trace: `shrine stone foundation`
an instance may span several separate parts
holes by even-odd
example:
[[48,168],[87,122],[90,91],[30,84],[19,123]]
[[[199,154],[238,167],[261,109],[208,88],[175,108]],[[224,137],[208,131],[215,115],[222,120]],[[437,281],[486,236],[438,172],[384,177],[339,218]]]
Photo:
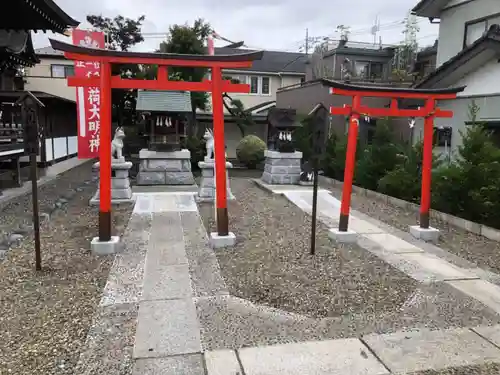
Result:
[[299,183],[301,171],[302,173],[301,166],[302,152],[298,151],[291,153],[285,153],[277,151],[266,150],[264,155],[265,157],[265,164],[263,173],[261,179],[264,183],[271,184],[293,185]]
[[189,150],[185,149],[178,151],[164,152],[141,149],[139,155],[140,162],[139,171],[137,177],[137,185],[194,185],[195,183],[191,168],[191,155]]
[[[124,158],[120,159],[112,159],[111,168],[111,204],[129,203],[133,202],[133,196],[129,176],[129,171],[132,166],[132,162],[126,162]],[[90,201],[90,205],[99,205],[100,199],[100,190],[99,188],[100,184],[99,181],[97,191]],[[98,162],[93,165],[94,171],[99,171],[100,167],[100,163]]]
[[[202,174],[198,193],[197,200],[201,202],[214,202],[216,197],[215,174],[215,167],[214,169],[215,164],[214,159],[210,159],[205,157],[204,161],[198,163],[198,165],[201,170]],[[235,198],[230,188],[229,179],[229,169],[233,168],[232,163],[226,161],[226,176],[227,198],[229,200],[234,200]]]

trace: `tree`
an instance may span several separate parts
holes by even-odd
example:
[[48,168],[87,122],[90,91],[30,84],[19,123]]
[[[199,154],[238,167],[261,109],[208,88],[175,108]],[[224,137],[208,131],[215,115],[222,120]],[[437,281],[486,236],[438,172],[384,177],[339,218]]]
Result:
[[356,166],[355,175],[355,183],[366,189],[376,190],[380,179],[397,166],[400,161],[401,146],[394,142],[392,133],[390,127],[390,120],[385,118],[385,121],[378,121],[373,138],[372,144],[368,145],[362,153]]
[[438,170],[433,178],[433,200],[437,209],[463,217],[469,220],[493,226],[500,227],[500,184],[500,150],[495,144],[491,134],[478,119],[479,107],[473,100],[469,107],[469,124],[464,132],[460,132],[462,137],[462,144],[458,149],[458,157],[450,164]]
[[[205,43],[209,34],[211,33],[211,26],[202,19],[197,19],[192,26],[186,24],[182,25],[176,24],[169,27],[169,34],[166,41],[161,42],[159,52],[170,53],[204,55],[206,52]],[[173,67],[169,70],[169,74],[175,74],[179,80],[193,82],[199,82],[203,80],[207,73],[207,68]],[[208,108],[208,94],[205,92],[191,92],[191,104],[193,121],[196,121],[196,109],[205,110]]]
[[[112,19],[101,15],[89,15],[85,18],[94,28],[105,33],[107,48],[113,50],[127,51],[133,46],[140,42],[144,41],[141,31],[145,16],[143,15],[139,17],[135,20],[118,15]],[[131,113],[135,109],[135,105],[137,94],[137,90],[119,90],[115,89],[112,93],[112,110],[113,116],[121,125],[124,118],[124,111]],[[112,74],[121,76],[134,77],[140,72],[139,66],[135,64],[112,64]]]

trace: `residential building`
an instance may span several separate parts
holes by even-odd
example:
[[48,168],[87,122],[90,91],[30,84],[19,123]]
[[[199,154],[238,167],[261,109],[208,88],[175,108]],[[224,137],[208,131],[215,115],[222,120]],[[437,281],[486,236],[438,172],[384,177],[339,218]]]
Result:
[[[452,110],[454,114],[453,119],[436,119],[436,126],[437,138],[441,140],[439,151],[445,151],[452,154],[462,142],[459,131],[463,131],[469,122],[468,109],[473,99],[480,108],[477,119],[485,123],[492,131],[497,132],[500,128],[500,90],[497,83],[500,79],[500,66],[498,62],[500,57],[500,2],[496,0],[422,0],[413,8],[413,13],[421,17],[427,17],[433,22],[439,21],[439,35],[436,60],[436,70],[430,73],[417,83],[414,87],[433,89],[466,86],[464,91],[458,94],[457,99],[438,103],[440,108]],[[416,135],[415,139],[421,138],[423,122],[420,118],[415,127]]]
[[[306,81],[296,85],[280,88],[277,93],[276,106],[280,108],[294,108],[299,113],[305,114],[312,110],[316,104],[323,103],[326,107],[350,104],[351,98],[330,95],[328,80],[348,81],[354,84],[394,86],[398,87],[411,85],[412,81],[406,81],[396,77],[392,74],[398,49],[394,46],[377,46],[353,42],[340,41],[332,49],[322,52],[320,56],[314,55],[309,59],[306,69]],[[397,138],[404,140],[409,140],[411,134],[407,119],[393,119],[391,126]],[[360,122],[360,138],[370,141],[376,126],[376,119],[366,119],[362,118]],[[338,133],[344,133],[347,128],[346,119],[342,116],[332,116],[330,120],[330,129]],[[368,98],[365,103],[372,106],[380,106],[389,105],[389,101],[384,99]]]
[[61,51],[57,51],[49,47],[45,47],[34,50],[40,62],[36,65],[26,69],[25,80],[25,89],[32,91],[41,91],[76,102],[76,88],[67,86],[67,77],[74,75],[74,61],[66,59]]

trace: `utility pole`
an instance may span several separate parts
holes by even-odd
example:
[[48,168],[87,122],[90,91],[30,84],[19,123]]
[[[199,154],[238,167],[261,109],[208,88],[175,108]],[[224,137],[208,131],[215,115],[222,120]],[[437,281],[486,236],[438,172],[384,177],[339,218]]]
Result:
[[305,45],[305,50],[306,56],[308,56],[309,46],[309,39],[308,28],[306,28]]

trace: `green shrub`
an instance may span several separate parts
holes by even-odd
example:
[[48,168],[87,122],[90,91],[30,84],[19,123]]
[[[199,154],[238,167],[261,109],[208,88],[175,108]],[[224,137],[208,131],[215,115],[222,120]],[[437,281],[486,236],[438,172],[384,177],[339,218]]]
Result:
[[355,173],[355,184],[367,189],[376,190],[380,179],[395,168],[401,161],[399,156],[402,150],[402,145],[395,143],[393,137],[390,127],[390,122],[386,120],[377,123],[373,139],[372,144],[368,145],[365,150],[359,152],[359,159],[356,166]]
[[258,137],[254,135],[248,135],[241,139],[237,147],[236,151],[237,159],[244,165],[250,169],[255,169],[264,159],[264,152],[266,149],[266,143]]

